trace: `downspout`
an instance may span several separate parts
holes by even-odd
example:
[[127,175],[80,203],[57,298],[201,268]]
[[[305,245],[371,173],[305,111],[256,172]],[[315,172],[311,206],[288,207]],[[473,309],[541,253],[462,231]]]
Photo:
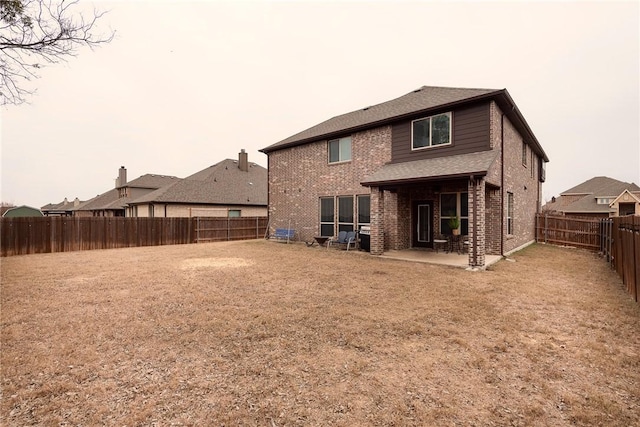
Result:
[[504,187],[505,185],[504,170],[505,172],[504,158],[505,160],[504,151],[504,113],[501,113],[501,178],[501,194],[500,201],[501,199],[500,212],[500,255],[504,257],[504,241],[505,237],[504,232],[504,211],[505,191]]
[[265,233],[265,240],[270,234],[271,215],[270,210],[270,171],[271,173],[270,164],[270,156],[268,153],[264,153],[267,154],[267,221]]
[[472,174],[470,177],[470,181],[473,193],[472,196],[472,210],[474,214],[474,218],[472,226],[473,234],[473,252],[472,259],[473,267],[476,267],[478,264],[477,260],[478,250],[477,243],[478,245],[477,226],[479,216],[477,206],[477,193],[476,182],[475,178]]

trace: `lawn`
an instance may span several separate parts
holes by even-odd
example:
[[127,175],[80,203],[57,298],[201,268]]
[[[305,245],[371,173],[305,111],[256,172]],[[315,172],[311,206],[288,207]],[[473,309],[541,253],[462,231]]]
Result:
[[640,425],[640,307],[624,291],[617,275],[598,256],[581,250],[534,245],[481,272],[371,257],[364,253],[331,250],[257,240],[253,241],[105,250],[1,258],[1,415],[3,425],[126,426],[209,425],[216,426],[304,426],[545,425],[621,426]]

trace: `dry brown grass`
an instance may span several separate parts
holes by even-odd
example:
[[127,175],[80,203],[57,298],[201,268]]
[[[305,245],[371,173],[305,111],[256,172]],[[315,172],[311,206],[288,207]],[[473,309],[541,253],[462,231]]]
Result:
[[623,292],[619,278],[596,256],[582,251],[535,245],[481,273],[443,267],[374,258],[362,253],[334,251],[261,241],[252,241],[19,256],[1,260],[2,417],[4,425],[119,425],[226,425],[288,426],[297,425],[524,425],[640,425],[640,307]]

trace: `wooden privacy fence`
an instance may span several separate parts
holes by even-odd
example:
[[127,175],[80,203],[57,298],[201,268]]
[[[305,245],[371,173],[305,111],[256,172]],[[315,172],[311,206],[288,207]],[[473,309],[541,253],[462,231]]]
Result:
[[565,245],[578,247],[596,251],[600,250],[600,219],[581,219],[562,216],[554,216],[542,214],[536,215],[536,241],[557,245]]
[[0,256],[8,256],[26,254],[147,246],[195,243],[199,241],[217,241],[251,239],[264,237],[267,224],[267,217],[227,218],[136,218],[114,217],[41,217],[37,218],[0,218]]
[[546,243],[584,248],[601,253],[621,277],[624,285],[629,293],[636,302],[640,302],[640,216],[628,216],[603,219],[584,219],[538,214],[536,218],[536,241]]
[[626,216],[601,220],[602,237],[601,252],[620,276],[627,291],[636,302],[640,302],[640,216]]

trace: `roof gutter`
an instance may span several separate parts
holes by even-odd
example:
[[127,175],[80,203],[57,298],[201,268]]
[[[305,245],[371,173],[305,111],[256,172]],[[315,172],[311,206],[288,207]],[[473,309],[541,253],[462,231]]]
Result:
[[332,138],[347,134],[385,125],[411,118],[419,115],[426,114],[440,110],[445,110],[481,101],[495,99],[507,116],[520,132],[526,136],[526,139],[535,150],[539,156],[543,158],[545,162],[549,162],[549,159],[520,111],[506,89],[502,89],[496,91],[461,100],[443,104],[425,109],[418,110],[377,121],[370,122],[360,125],[293,141],[280,145],[276,144],[257,150],[266,154],[283,149]]
[[432,107],[426,109],[418,110],[376,121],[370,122],[360,125],[331,132],[303,139],[292,141],[288,143],[276,146],[269,146],[257,151],[267,154],[270,152],[305,144],[307,143],[329,139],[346,134],[364,130],[389,124],[416,116],[440,110],[446,110],[463,105],[470,104],[480,101],[491,99],[497,96],[506,89],[504,89],[453,102],[442,104]]
[[487,171],[479,171],[475,172],[468,172],[456,174],[446,175],[442,175],[430,177],[421,177],[411,178],[392,180],[370,181],[364,181],[359,184],[369,187],[377,187],[383,185],[388,185],[409,184],[433,181],[448,180],[463,178],[467,179],[471,175],[480,177],[485,175],[486,177]]

